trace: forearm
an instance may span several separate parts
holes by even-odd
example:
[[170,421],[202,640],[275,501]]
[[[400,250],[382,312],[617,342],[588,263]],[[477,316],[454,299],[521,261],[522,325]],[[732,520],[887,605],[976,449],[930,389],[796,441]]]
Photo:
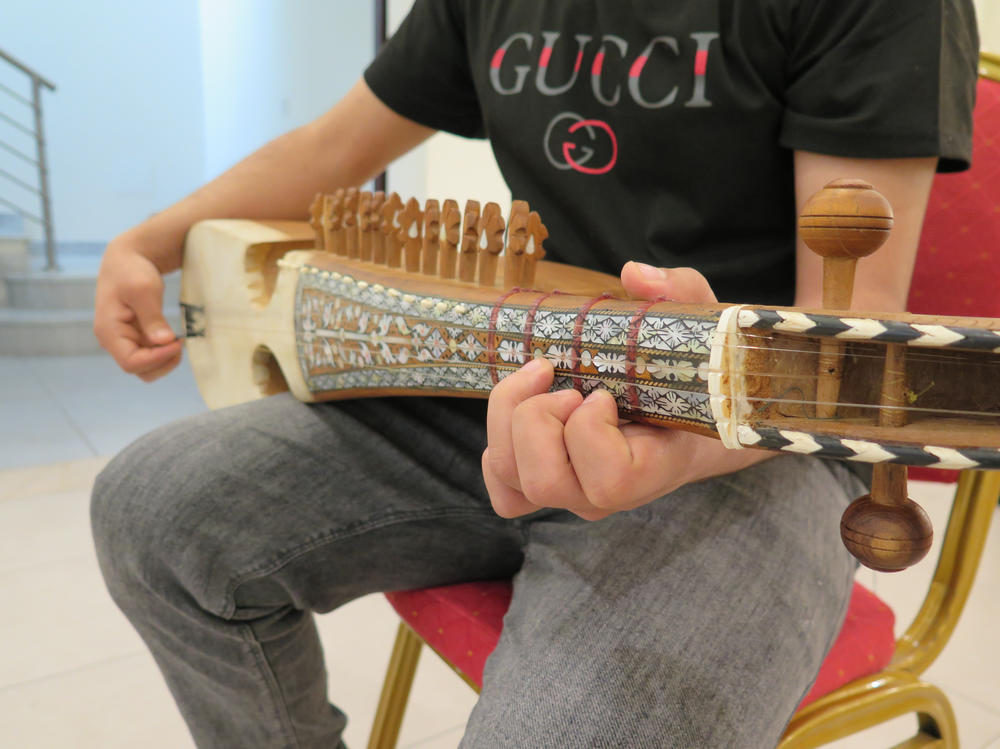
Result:
[[197,221],[210,218],[287,219],[304,218],[314,194],[363,183],[380,172],[389,162],[427,138],[433,131],[397,115],[382,104],[360,80],[342,101],[321,117],[270,142],[192,194],[119,236],[108,249],[113,252],[117,247],[139,249],[163,274],[181,266],[183,240],[189,228]]
[[320,189],[329,190],[348,183],[353,176],[331,168],[321,160],[316,158],[316,134],[309,125],[282,136],[266,145],[190,195],[125,232],[115,241],[137,247],[164,273],[177,269],[181,265],[183,240],[189,228],[198,221],[208,218],[298,218],[304,216],[312,195]]

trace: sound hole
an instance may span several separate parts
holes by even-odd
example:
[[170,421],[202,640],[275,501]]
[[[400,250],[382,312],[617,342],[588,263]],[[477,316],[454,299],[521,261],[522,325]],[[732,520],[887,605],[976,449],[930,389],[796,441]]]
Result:
[[252,360],[252,367],[254,383],[259,389],[262,396],[268,396],[287,391],[289,388],[277,360],[269,349],[260,345],[254,352]]
[[251,302],[261,310],[267,306],[274,292],[277,281],[279,270],[277,263],[288,251],[299,249],[312,249],[313,239],[290,239],[274,242],[264,242],[251,245],[247,248],[244,258],[244,269],[248,275],[248,290],[251,296]]

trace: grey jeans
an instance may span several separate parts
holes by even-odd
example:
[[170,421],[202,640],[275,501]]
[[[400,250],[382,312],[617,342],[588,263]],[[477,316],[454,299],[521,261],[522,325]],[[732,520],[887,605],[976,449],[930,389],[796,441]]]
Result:
[[817,671],[843,619],[855,567],[838,540],[839,514],[862,484],[841,466],[808,458],[780,457],[740,473],[692,485],[641,508],[590,524],[562,511],[544,511],[512,522],[493,515],[479,475],[479,460],[484,440],[481,404],[447,404],[428,399],[397,399],[308,406],[280,396],[203,415],[161,429],[135,443],[109,464],[96,483],[91,513],[99,560],[111,594],[149,646],[200,748],[338,747],[346,718],[326,701],[326,669],[312,616],[371,592],[513,576],[514,595],[498,647],[487,663],[483,693],[469,721],[463,747],[773,747]]

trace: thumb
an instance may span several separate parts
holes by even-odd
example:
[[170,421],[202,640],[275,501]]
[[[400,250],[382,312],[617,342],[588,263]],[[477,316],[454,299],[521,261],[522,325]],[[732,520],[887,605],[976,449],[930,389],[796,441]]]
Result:
[[658,268],[642,263],[631,261],[624,265],[621,274],[622,285],[632,298],[650,300],[661,297],[677,302],[698,303],[713,303],[717,301],[715,295],[708,282],[702,274],[692,268]]
[[163,291],[162,286],[155,293],[149,293],[133,294],[128,304],[135,314],[138,328],[152,345],[164,345],[176,340],[176,335],[168,324],[162,312]]

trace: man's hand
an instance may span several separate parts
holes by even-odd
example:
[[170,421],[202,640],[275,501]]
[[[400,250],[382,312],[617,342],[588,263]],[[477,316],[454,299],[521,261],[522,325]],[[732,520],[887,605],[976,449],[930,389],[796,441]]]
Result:
[[314,194],[362,184],[384,170],[388,163],[430,137],[435,131],[395,113],[373,94],[361,78],[333,108],[315,120],[273,140],[200,189],[112,241],[105,254],[98,277],[94,331],[100,343],[124,370],[150,382],[172,370],[181,360],[181,344],[167,326],[162,314],[163,283],[161,274],[181,268],[185,235],[197,221],[213,218],[280,219],[303,219]]
[[[631,423],[620,425],[615,400],[606,390],[596,390],[585,399],[574,389],[548,393],[553,379],[553,366],[545,359],[536,359],[500,382],[491,394],[488,415],[488,446],[482,457],[483,476],[495,511],[503,517],[517,517],[545,507],[565,508],[590,521],[647,503],[690,482],[740,469],[766,457],[761,451],[729,451],[716,440],[682,431]],[[630,262],[622,270],[622,285],[633,298],[650,299],[662,297],[681,302],[710,303],[716,300],[705,278],[691,268],[661,269]]]
[[106,349],[124,371],[150,382],[166,374],[177,366],[182,356],[182,344],[168,325],[162,313],[164,282],[158,268],[123,236],[109,244],[101,263],[97,281],[94,332],[101,346]]

